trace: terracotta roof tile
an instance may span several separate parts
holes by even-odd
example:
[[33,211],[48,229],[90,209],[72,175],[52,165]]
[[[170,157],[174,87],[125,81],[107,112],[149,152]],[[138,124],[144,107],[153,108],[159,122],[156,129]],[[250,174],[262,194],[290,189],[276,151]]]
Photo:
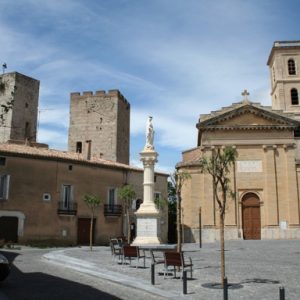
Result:
[[93,157],[88,161],[82,154],[56,150],[52,149],[41,148],[22,145],[4,143],[0,143],[0,153],[9,153],[19,155],[29,156],[38,158],[38,157],[42,158],[55,159],[70,161],[86,164],[92,164],[101,166],[114,167],[119,168],[139,171],[143,171],[143,169],[125,164]]

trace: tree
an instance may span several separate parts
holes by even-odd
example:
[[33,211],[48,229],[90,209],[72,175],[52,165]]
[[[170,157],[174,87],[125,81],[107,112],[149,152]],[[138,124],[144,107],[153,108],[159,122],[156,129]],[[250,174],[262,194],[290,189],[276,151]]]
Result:
[[124,211],[126,215],[127,221],[127,238],[129,244],[131,240],[130,223],[130,213],[132,206],[132,202],[133,200],[136,196],[136,194],[132,186],[127,184],[125,185],[119,189],[118,194],[118,195],[123,202]]
[[85,194],[83,199],[86,204],[90,209],[91,213],[90,228],[90,249],[92,252],[93,236],[93,224],[96,207],[97,209],[103,201],[98,197],[93,195],[89,195],[87,194],[86,196]]
[[[9,111],[13,109],[14,101],[14,97],[15,91],[11,91],[11,94],[8,100],[0,105],[0,125],[4,125],[5,121],[5,119]],[[0,95],[5,93],[5,92],[7,88],[7,84],[4,82],[2,77],[0,77]],[[13,88],[16,89],[16,88],[17,87]]]
[[168,242],[171,243],[177,243],[176,219],[177,217],[177,204],[176,189],[171,181],[168,181]]
[[177,226],[177,251],[180,252],[182,251],[182,234],[181,229],[182,225],[181,214],[182,208],[181,201],[182,203],[181,192],[182,188],[185,182],[191,177],[189,173],[182,171],[176,170],[170,177],[171,182],[176,192],[176,206],[177,216],[176,220]]
[[232,147],[228,146],[222,149],[218,148],[212,151],[211,157],[202,157],[200,160],[200,166],[201,172],[210,174],[212,176],[213,184],[213,188],[214,196],[217,202],[218,206],[220,227],[220,236],[221,270],[221,280],[222,286],[224,285],[225,269],[225,252],[224,229],[224,225],[227,203],[227,195],[233,196],[233,193],[229,185],[230,181],[229,177],[231,168],[234,164],[237,154],[236,150]]

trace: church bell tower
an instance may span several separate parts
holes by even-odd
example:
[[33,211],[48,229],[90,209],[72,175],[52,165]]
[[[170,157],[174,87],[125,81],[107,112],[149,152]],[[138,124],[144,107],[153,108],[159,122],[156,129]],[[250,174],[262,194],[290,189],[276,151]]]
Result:
[[271,86],[272,108],[275,110],[281,110],[287,113],[293,113],[297,119],[300,119],[300,104],[299,100],[300,84],[300,41],[275,41],[268,59],[267,65],[269,66],[271,79]]

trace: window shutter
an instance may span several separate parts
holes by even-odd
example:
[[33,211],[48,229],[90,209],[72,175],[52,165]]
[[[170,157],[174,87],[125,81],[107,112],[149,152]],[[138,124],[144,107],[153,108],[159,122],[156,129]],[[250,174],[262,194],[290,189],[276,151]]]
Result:
[[10,175],[6,175],[5,177],[4,184],[4,199],[8,199],[9,193],[10,177]]
[[135,210],[136,210],[136,199],[132,200],[132,209]]
[[64,185],[62,185],[61,188],[60,196],[60,200],[63,204],[64,198]]
[[74,202],[75,201],[74,198],[74,187],[72,184],[70,187],[70,202]]

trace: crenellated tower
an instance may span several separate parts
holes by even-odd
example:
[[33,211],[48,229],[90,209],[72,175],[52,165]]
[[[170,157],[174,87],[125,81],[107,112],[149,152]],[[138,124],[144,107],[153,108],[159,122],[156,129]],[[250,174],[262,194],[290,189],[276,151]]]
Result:
[[[39,81],[35,79],[16,72],[13,72],[0,75],[0,103],[1,109],[0,116],[1,114],[0,123],[0,143],[4,143],[10,141],[18,141],[23,142],[27,141],[32,142],[36,142],[37,128],[38,105],[39,91]],[[9,110],[5,111],[4,106],[10,106]]]
[[68,146],[68,150],[72,152],[82,153],[87,158],[97,157],[122,163],[129,164],[129,145],[130,123],[130,104],[118,90],[111,90],[107,92],[103,91],[77,93],[71,93],[70,102],[70,120]]

